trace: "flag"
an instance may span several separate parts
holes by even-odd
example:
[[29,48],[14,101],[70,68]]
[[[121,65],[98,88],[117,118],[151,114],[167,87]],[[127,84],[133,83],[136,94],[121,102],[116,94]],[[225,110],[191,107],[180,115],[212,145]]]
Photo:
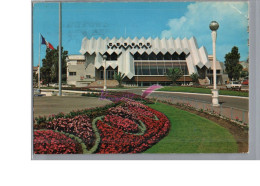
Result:
[[43,36],[41,34],[41,44],[45,44],[47,47],[48,48],[52,49],[53,51],[54,47],[50,44],[52,43],[47,42]]

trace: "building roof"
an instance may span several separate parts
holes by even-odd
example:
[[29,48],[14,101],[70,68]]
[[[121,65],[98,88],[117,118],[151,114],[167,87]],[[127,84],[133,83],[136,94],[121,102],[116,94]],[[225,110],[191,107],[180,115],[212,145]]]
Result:
[[69,55],[67,58],[67,60],[71,60],[69,61],[74,60],[85,60],[85,56],[83,55]]
[[38,66],[33,66],[33,70],[38,70]]
[[118,55],[120,55],[117,64],[114,66],[118,66],[119,72],[125,73],[127,77],[131,79],[134,75],[134,69],[133,60],[130,54],[134,55],[136,53],[142,54],[144,53],[151,54],[152,52],[156,54],[160,53],[165,54],[168,52],[172,55],[175,52],[179,54],[184,53],[188,56],[186,59],[188,68],[190,73],[196,72],[196,65],[201,69],[204,65],[208,68],[210,67],[210,63],[208,59],[208,55],[206,50],[203,46],[199,48],[198,47],[196,39],[192,36],[190,39],[184,38],[181,40],[180,38],[174,39],[175,38],[164,39],[154,38],[154,39],[150,37],[146,39],[144,37],[140,38],[140,39],[136,37],[132,39],[128,37],[129,38],[111,38],[113,39],[107,38],[104,39],[100,38],[97,39],[93,38],[89,39],[85,37],[84,39],[83,37],[80,53],[84,55],[84,54],[88,53],[89,55],[96,54],[95,65],[96,68],[100,68],[102,66],[103,60],[102,56],[107,52],[109,54],[115,53]]

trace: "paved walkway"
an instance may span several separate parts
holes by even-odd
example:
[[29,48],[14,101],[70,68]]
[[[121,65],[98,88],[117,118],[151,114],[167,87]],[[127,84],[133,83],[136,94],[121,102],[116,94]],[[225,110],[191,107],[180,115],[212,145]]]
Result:
[[98,98],[93,97],[75,96],[61,96],[63,97],[55,96],[44,96],[42,97],[34,97],[33,102],[34,117],[46,115],[47,116],[51,114],[56,114],[60,112],[68,113],[73,110],[75,110],[89,108],[106,105],[107,104],[111,103],[111,101],[107,100],[102,100]]

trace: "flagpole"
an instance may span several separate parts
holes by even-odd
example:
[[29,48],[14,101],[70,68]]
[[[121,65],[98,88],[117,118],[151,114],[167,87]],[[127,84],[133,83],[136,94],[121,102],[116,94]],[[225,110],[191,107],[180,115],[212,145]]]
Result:
[[38,89],[40,89],[40,60],[41,46],[41,37],[40,39],[41,36],[39,32],[39,59],[38,72]]
[[62,76],[61,74],[63,73],[60,71],[62,71],[61,58],[61,53],[62,41],[61,43],[62,35],[62,28],[61,26],[62,22],[61,11],[62,5],[61,7],[61,2],[59,2],[59,96],[63,95],[62,94],[61,86]]

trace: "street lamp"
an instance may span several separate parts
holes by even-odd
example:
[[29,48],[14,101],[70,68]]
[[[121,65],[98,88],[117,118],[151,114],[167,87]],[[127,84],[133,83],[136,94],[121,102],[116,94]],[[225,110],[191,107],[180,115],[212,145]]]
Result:
[[219,29],[219,25],[216,21],[212,21],[209,26],[212,31],[211,36],[212,34],[213,48],[213,82],[214,86],[212,90],[212,105],[215,106],[219,106],[218,97],[218,90],[216,84],[216,45],[217,31],[218,27]]
[[104,86],[103,90],[106,91],[107,87],[106,82],[106,62],[107,56],[105,55],[103,55],[104,65]]

